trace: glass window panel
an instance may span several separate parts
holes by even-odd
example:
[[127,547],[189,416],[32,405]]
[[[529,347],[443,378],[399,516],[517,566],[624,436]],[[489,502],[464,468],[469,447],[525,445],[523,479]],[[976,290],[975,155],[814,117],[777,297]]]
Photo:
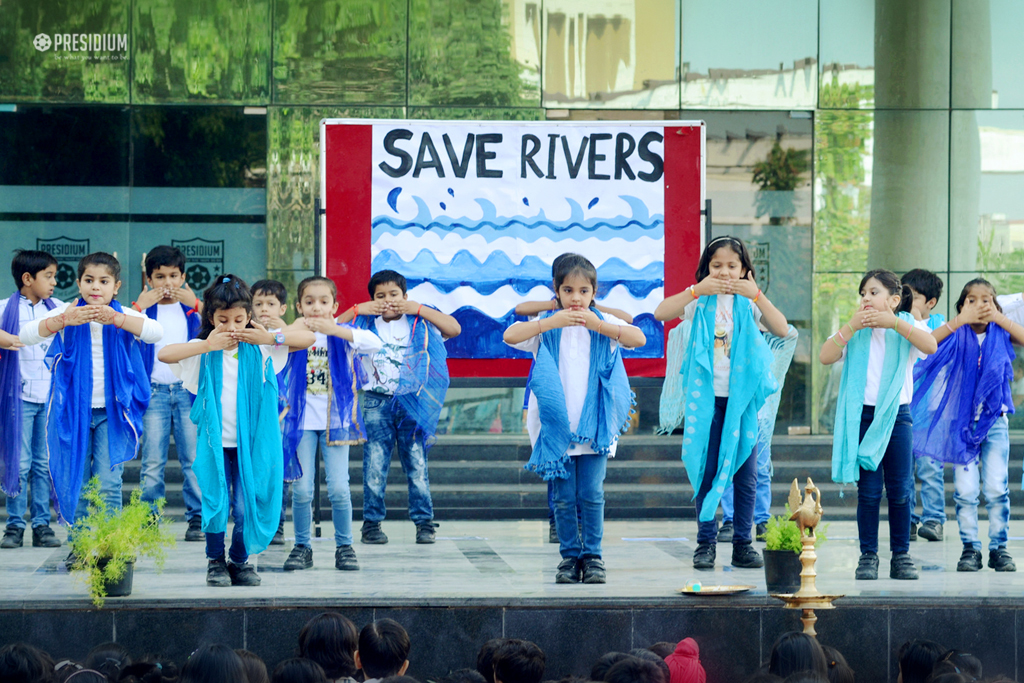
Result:
[[538,105],[540,99],[538,23],[541,3],[518,0],[410,0],[409,67],[409,103],[423,105],[468,105],[508,107]]
[[1024,6],[1014,0],[954,0],[952,8],[952,59],[951,70],[952,107],[957,108],[978,109],[1017,108],[1024,107],[1024,74],[1020,67],[1020,27],[1024,17]]
[[6,3],[0,11],[0,97],[7,101],[29,101],[126,103],[129,98],[128,35],[129,13],[128,0],[106,0],[102,2],[67,2],[63,0],[37,0]]
[[864,272],[866,268],[870,214],[873,114],[866,112],[838,112],[822,111],[817,113],[815,121],[814,176],[814,268],[816,272]]
[[678,3],[674,0],[548,0],[543,4],[544,106],[558,108],[605,107],[619,109],[677,109],[679,105],[679,61],[680,43]]
[[880,108],[924,108],[947,109],[950,102],[950,0],[934,0],[925,4],[913,0],[888,0],[875,3],[875,44],[874,77],[875,107]]
[[273,92],[274,103],[317,104],[351,103],[356,104],[406,105],[407,0],[276,0],[274,9]]
[[991,272],[1024,270],[1024,112],[954,111],[951,115],[951,203],[950,266],[952,270],[972,272],[976,270]]
[[192,0],[135,0],[133,16],[133,103],[204,102],[211,103],[266,104],[269,96],[270,0],[215,0],[211,3]]
[[265,278],[279,281],[283,284],[288,295],[288,304],[286,313],[284,319],[289,323],[294,322],[297,314],[294,304],[299,282],[306,278],[317,274],[312,270],[267,269]]
[[754,0],[682,0],[682,30],[681,101],[684,108],[780,108],[790,109],[813,108],[817,100],[818,64],[818,9],[815,0],[796,0],[785,3],[767,3]]
[[823,109],[836,108],[872,108],[874,100],[874,58],[875,2],[871,0],[820,0],[820,24],[819,53],[821,64],[821,72],[818,107]]
[[436,107],[409,107],[409,119],[457,120],[528,121],[544,121],[546,113],[544,109],[520,108],[516,109],[496,108],[480,108],[476,107],[468,108]]

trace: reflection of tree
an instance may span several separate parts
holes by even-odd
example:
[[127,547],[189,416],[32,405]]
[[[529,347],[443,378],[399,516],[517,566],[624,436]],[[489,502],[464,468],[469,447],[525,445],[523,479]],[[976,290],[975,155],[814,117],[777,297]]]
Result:
[[783,149],[777,138],[767,158],[754,164],[752,180],[760,188],[756,196],[756,218],[768,214],[770,225],[781,225],[786,221],[791,221],[796,213],[796,209],[794,192],[800,183],[802,174],[809,169],[809,150],[799,150],[792,148]]

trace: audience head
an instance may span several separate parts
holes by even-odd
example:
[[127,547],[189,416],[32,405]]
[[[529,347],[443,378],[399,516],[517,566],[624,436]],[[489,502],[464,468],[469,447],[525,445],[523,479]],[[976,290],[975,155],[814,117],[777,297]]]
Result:
[[598,658],[592,667],[589,680],[597,682],[605,680],[605,676],[610,668],[618,662],[629,657],[629,654],[622,652],[608,652]]
[[299,634],[298,654],[319,664],[323,669],[327,678],[332,680],[343,678],[354,677],[356,672],[355,652],[359,644],[359,635],[354,624],[349,619],[337,612],[325,612],[314,617],[307,622]]
[[943,647],[934,641],[921,639],[905,641],[898,649],[899,683],[925,683],[935,665],[946,651]]
[[291,658],[280,662],[275,669],[271,679],[271,683],[329,683],[322,667],[314,661],[303,658]]
[[[175,683],[178,678],[178,668],[171,662],[163,662],[151,657],[145,657],[141,660],[137,660],[126,666],[122,671],[119,683]],[[249,683],[269,683],[269,681],[260,681],[253,679]]]
[[71,673],[65,678],[59,678],[60,683],[109,683],[110,679],[103,674],[95,670],[82,668]]
[[663,683],[670,683],[671,673],[669,667],[665,662],[663,658],[646,648],[638,648],[631,651],[630,655],[642,660],[649,661],[656,665],[662,673]]
[[355,656],[355,665],[363,670],[365,680],[386,678],[390,676],[402,676],[408,668],[408,657],[410,649],[410,642],[408,634],[400,624],[390,619],[381,619],[366,625],[361,631],[358,638],[358,646]]
[[517,639],[506,639],[493,655],[494,679],[495,683],[542,683],[545,667],[545,655],[537,645],[529,641]]
[[54,670],[54,663],[48,654],[32,646],[22,642],[15,642],[3,646],[0,650],[0,680],[12,683],[41,683],[48,681]]
[[822,649],[825,656],[828,669],[828,679],[830,683],[855,683],[854,671],[849,666],[847,662],[841,653],[833,647],[823,645]]
[[829,679],[824,675],[814,671],[800,671],[792,674],[784,679],[784,683],[829,683]]
[[782,683],[783,679],[778,676],[769,673],[765,671],[758,671],[745,680],[744,683]]
[[663,659],[664,659],[675,652],[676,644],[665,641],[661,641],[651,645],[647,649],[653,652]]
[[494,679],[493,660],[494,654],[507,639],[505,638],[494,638],[486,642],[479,651],[477,658],[476,669],[484,678],[487,683],[493,683]]
[[239,656],[228,646],[220,644],[210,644],[198,648],[189,658],[183,667],[178,683],[248,683],[245,666]]
[[942,674],[948,673],[961,674],[969,680],[978,680],[983,676],[982,663],[974,656],[964,651],[954,649],[947,652],[936,663],[931,673],[932,678]]
[[487,683],[483,676],[477,670],[468,668],[455,670],[450,672],[437,681],[437,683]]
[[963,674],[950,671],[943,672],[933,672],[933,674],[926,679],[927,683],[971,683],[975,680],[970,677]]
[[98,671],[113,683],[117,683],[124,668],[132,663],[131,658],[126,648],[118,643],[108,642],[94,647],[88,654],[83,664],[83,668]]
[[382,680],[381,683],[420,683],[420,681],[413,677],[405,675],[398,676],[391,676]]
[[249,683],[270,683],[269,675],[265,664],[259,656],[252,652],[242,649],[236,649],[235,653],[239,656],[242,661],[246,674]]
[[614,664],[605,675],[605,683],[661,683],[663,675],[661,671],[653,662],[630,655],[626,658]]
[[815,638],[800,632],[788,632],[783,634],[778,638],[773,646],[769,662],[768,672],[784,678],[795,672],[806,671],[812,671],[827,677],[827,665],[823,651]]

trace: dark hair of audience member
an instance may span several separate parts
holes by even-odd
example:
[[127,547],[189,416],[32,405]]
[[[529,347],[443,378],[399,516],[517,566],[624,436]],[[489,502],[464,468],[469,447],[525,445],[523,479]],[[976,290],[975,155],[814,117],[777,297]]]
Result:
[[542,651],[534,642],[518,639],[507,639],[497,650],[493,655],[494,677],[495,683],[542,683],[547,658]]
[[197,649],[188,659],[182,668],[178,683],[248,683],[245,666],[240,658],[230,647],[220,644],[208,644]]
[[244,649],[236,649],[235,652],[241,659],[248,679],[248,683],[270,683],[270,679],[265,662],[259,656],[252,652]]
[[487,683],[486,679],[476,669],[465,668],[451,671],[441,678],[435,683]]
[[946,671],[944,672],[938,672],[934,673],[926,679],[926,683],[970,683],[975,679],[963,674],[951,671]]
[[662,683],[662,671],[652,662],[632,656],[628,657],[614,664],[607,672],[604,679],[606,683]]
[[630,655],[646,661],[649,661],[656,665],[662,673],[663,679],[663,683],[670,683],[671,671],[664,659],[649,649],[645,648],[638,648],[631,651]]
[[828,679],[830,683],[855,683],[855,679],[854,672],[840,652],[831,646],[823,645],[822,649],[826,659],[826,663],[828,667]]
[[338,612],[326,612],[315,616],[304,625],[299,635],[298,644],[298,655],[316,662],[323,668],[328,679],[333,680],[355,677],[356,669],[354,656],[358,645],[359,634],[353,622]]
[[780,677],[765,671],[757,671],[748,678],[744,680],[744,683],[782,683],[783,679]]
[[322,666],[311,660],[297,657],[284,660],[275,667],[271,679],[271,683],[329,683]]
[[364,680],[384,678],[404,674],[407,667],[408,657],[411,645],[408,634],[402,626],[392,619],[381,619],[364,626],[359,635],[357,653],[359,662],[364,674]]
[[41,683],[48,680],[54,671],[54,662],[47,653],[26,643],[20,642],[5,644],[0,650],[0,680],[15,683]]
[[572,675],[569,675],[555,681],[549,681],[545,683],[589,683],[589,679],[584,677]]
[[793,673],[784,679],[784,683],[828,683],[828,677],[815,671],[800,671]]
[[493,658],[494,654],[507,639],[505,638],[495,638],[487,641],[480,649],[477,656],[476,669],[485,679],[487,683],[494,683]]
[[769,661],[768,672],[784,678],[795,672],[806,671],[812,671],[827,677],[827,665],[824,654],[816,639],[801,632],[788,632],[783,634],[778,638],[773,646]]
[[[178,670],[174,663],[166,661],[160,661],[151,656],[145,656],[134,661],[123,668],[119,683],[172,683],[178,680]],[[257,680],[249,683],[259,683]],[[269,683],[267,680],[262,683]]]
[[651,645],[647,649],[653,652],[663,659],[666,658],[674,653],[677,645],[673,643],[665,641],[661,641]]
[[982,678],[983,674],[983,669],[981,661],[973,655],[965,651],[953,649],[947,652],[940,658],[933,669],[932,676],[937,672],[947,671],[962,674],[972,680],[977,680]]
[[616,663],[630,656],[628,653],[620,652],[608,652],[600,656],[592,667],[590,674],[590,680],[596,682],[605,681],[605,676],[610,668]]
[[901,683],[925,683],[935,665],[946,651],[944,647],[934,641],[921,639],[905,641],[899,648],[897,654],[899,673],[899,679]]
[[109,679],[103,674],[95,670],[83,668],[69,673],[66,677],[57,677],[54,679],[60,683],[109,683]]
[[89,652],[83,663],[83,668],[97,671],[107,677],[111,683],[117,683],[124,668],[132,663],[129,652],[124,646],[114,642],[107,642],[96,646]]
[[391,676],[386,678],[381,681],[381,683],[420,683],[419,679],[406,675],[401,675],[397,676]]

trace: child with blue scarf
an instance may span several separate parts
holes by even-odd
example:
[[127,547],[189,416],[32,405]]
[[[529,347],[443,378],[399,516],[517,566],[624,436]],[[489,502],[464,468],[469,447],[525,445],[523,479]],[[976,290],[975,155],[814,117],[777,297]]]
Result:
[[861,554],[855,574],[857,580],[876,580],[878,573],[878,539],[879,509],[883,485],[887,495],[891,550],[890,579],[915,580],[920,577],[909,554],[911,514],[913,494],[912,416],[910,406],[914,396],[913,367],[917,360],[935,352],[937,344],[924,321],[916,324],[911,314],[912,293],[893,272],[886,270],[872,270],[865,274],[860,283],[860,303],[856,312],[822,346],[818,359],[826,366],[844,359],[836,412],[832,462],[833,480],[840,484],[858,483],[857,519]]
[[[202,530],[206,533],[207,584],[213,586],[257,586],[262,582],[247,557],[264,551],[277,531],[281,505],[283,473],[283,452],[278,420],[278,388],[276,375],[284,369],[288,351],[308,348],[315,340],[314,334],[306,329],[288,328],[273,334],[252,320],[252,296],[245,282],[233,274],[220,277],[204,292],[202,327],[196,339],[163,347],[157,355],[196,397],[189,417],[197,426],[197,450],[193,467],[202,496]],[[228,563],[224,559],[226,530],[229,511],[234,523]]]
[[[574,254],[560,256],[552,280],[560,310],[532,321],[514,323],[504,334],[504,341],[515,348],[535,354],[527,426],[534,449],[527,467],[554,484],[555,521],[562,559],[554,576],[557,583],[605,583],[607,575],[602,553],[604,503],[603,486],[608,458],[614,456],[618,437],[627,427],[633,399],[621,357],[620,345],[631,349],[647,343],[642,330],[594,309],[594,297],[597,290],[597,272],[591,261]],[[577,505],[583,511],[578,522]]]
[[694,569],[713,569],[716,562],[718,526],[715,513],[726,487],[733,484],[733,509],[732,566],[751,569],[764,566],[760,555],[751,547],[757,482],[757,458],[752,456],[758,440],[758,413],[779,385],[771,371],[774,357],[757,326],[759,319],[771,333],[781,338],[788,334],[788,321],[756,285],[751,257],[742,239],[726,236],[713,239],[702,253],[695,276],[698,283],[664,300],[655,311],[656,319],[667,320],[682,316],[692,321],[686,357],[680,370],[685,379],[683,397],[685,412],[682,457],[694,492],[698,522],[697,545],[693,559]]
[[1007,414],[1014,412],[1010,388],[1015,354],[1011,342],[1024,345],[1024,328],[1003,314],[994,289],[988,281],[978,278],[965,285],[956,304],[957,314],[953,320],[936,328],[932,333],[938,344],[938,351],[915,366],[913,411],[914,427],[914,452],[918,459],[930,458],[940,463],[954,463],[954,497],[963,550],[956,571],[973,572],[982,568],[981,544],[978,537],[978,493],[984,492],[989,521],[989,567],[1001,572],[1013,572],[1016,567],[1006,548],[1010,512],[1008,478],[1009,443]]
[[138,342],[156,343],[164,333],[159,323],[129,308],[122,308],[115,297],[121,286],[119,261],[110,254],[99,252],[85,256],[78,265],[79,299],[57,307],[41,320],[26,323],[18,337],[29,346],[53,338],[46,356],[52,372],[47,411],[46,439],[54,501],[59,519],[66,523],[75,523],[87,513],[87,503],[80,495],[83,486],[93,475],[99,477],[100,491],[109,509],[121,508],[123,463],[136,456],[143,427],[143,417],[150,399],[150,386]]

